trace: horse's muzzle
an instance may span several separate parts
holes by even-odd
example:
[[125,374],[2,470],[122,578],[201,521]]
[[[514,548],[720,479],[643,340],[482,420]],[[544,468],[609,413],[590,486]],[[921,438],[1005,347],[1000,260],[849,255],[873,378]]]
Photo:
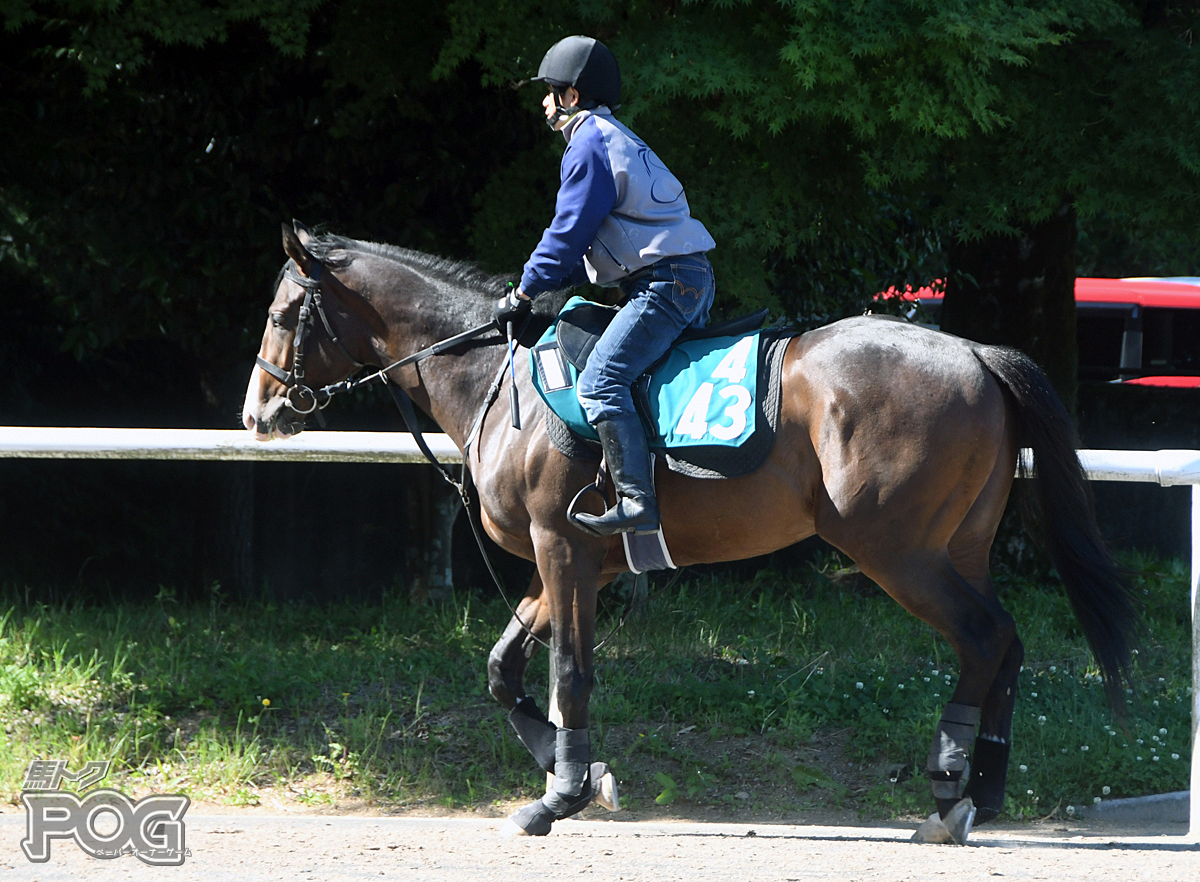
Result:
[[247,412],[243,414],[243,423],[246,428],[254,432],[257,440],[264,441],[289,438],[303,431],[305,424],[304,416],[298,413],[281,401],[267,408],[268,412],[255,414]]

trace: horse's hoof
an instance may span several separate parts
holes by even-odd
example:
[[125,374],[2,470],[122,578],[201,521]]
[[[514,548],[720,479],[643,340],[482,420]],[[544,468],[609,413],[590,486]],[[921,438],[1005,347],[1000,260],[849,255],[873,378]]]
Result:
[[598,803],[611,812],[617,812],[621,811],[616,779],[605,762],[591,763],[590,773],[592,797]]
[[959,845],[965,845],[973,827],[977,812],[974,803],[969,796],[959,801],[944,819],[944,824],[954,842]]
[[915,842],[933,844],[952,844],[954,840],[951,834],[937,812],[935,811],[918,827],[911,840]]
[[530,834],[515,823],[510,818],[505,821],[499,831],[499,835],[503,838],[513,838],[529,836]]
[[502,836],[545,836],[550,832],[555,816],[545,805],[541,799],[524,807],[511,815],[500,832]]

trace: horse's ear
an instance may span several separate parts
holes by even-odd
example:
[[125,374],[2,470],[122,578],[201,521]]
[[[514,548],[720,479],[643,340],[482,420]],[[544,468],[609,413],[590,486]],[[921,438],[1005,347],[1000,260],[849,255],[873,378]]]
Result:
[[308,228],[299,220],[293,219],[293,229],[301,243],[307,246],[313,237]]
[[313,256],[309,253],[293,229],[285,223],[282,226],[283,247],[288,256],[293,260],[305,275],[309,275],[310,269],[314,260]]

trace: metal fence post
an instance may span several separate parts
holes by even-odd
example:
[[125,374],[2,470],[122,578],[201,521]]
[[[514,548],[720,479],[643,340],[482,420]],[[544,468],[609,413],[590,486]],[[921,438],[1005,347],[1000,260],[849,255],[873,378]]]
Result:
[[1191,598],[1193,650],[1192,655],[1192,740],[1190,790],[1190,838],[1200,841],[1200,484],[1192,484],[1191,537]]

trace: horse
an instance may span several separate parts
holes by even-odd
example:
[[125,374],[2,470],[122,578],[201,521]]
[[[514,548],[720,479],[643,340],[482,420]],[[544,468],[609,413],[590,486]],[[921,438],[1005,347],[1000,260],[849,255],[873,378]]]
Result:
[[[816,534],[842,552],[897,602],[944,637],[957,656],[960,677],[935,729],[926,771],[940,818],[958,823],[956,841],[1002,811],[1016,691],[1024,650],[1014,619],[1000,603],[989,572],[989,553],[1026,447],[1034,452],[1033,481],[1050,554],[1116,708],[1121,707],[1138,629],[1137,604],[1100,538],[1069,415],[1036,363],[1015,350],[976,343],[889,317],[865,315],[792,336],[783,357],[781,405],[775,442],[765,462],[749,475],[719,480],[690,477],[655,466],[663,535],[676,566],[735,560],[769,553]],[[510,366],[510,345],[500,330],[480,333],[508,282],[465,264],[406,249],[309,231],[298,223],[282,227],[285,256],[242,410],[243,425],[261,440],[293,436],[362,365],[383,366],[377,374],[405,393],[458,445],[476,488],[482,528],[502,549],[536,563],[536,574],[487,660],[488,691],[505,708],[518,737],[552,779],[545,796],[511,815],[510,831],[540,836],[599,796],[588,736],[598,590],[628,569],[620,540],[585,534],[569,522],[566,508],[579,489],[595,480],[600,458],[562,454],[548,436],[546,410],[532,387],[524,341]],[[528,660],[539,644],[549,647],[553,723],[524,689]],[[519,422],[494,401],[501,384],[518,390]]]

